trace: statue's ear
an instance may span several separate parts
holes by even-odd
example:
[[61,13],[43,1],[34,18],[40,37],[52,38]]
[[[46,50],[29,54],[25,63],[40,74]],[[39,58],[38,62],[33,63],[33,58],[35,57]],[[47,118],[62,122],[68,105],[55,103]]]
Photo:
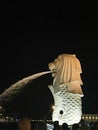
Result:
[[58,58],[59,59],[63,56],[59,55]]

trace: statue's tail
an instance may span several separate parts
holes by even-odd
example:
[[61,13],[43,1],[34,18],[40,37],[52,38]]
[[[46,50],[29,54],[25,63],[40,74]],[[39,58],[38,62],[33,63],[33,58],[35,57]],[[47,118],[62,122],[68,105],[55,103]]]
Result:
[[0,102],[9,100],[10,98],[11,100],[12,95],[19,93],[23,87],[24,87],[28,84],[30,83],[35,79],[39,78],[39,77],[49,73],[52,73],[52,71],[45,71],[43,72],[37,73],[22,79],[22,80],[17,81],[15,84],[13,84],[2,93],[0,95]]

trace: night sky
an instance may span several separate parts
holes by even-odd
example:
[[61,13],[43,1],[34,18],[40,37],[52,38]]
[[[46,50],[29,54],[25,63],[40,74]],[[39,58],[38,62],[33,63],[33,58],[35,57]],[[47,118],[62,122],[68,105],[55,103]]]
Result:
[[[64,53],[76,54],[77,58],[80,60],[83,72],[81,76],[83,81],[82,89],[84,93],[84,97],[82,98],[83,102],[83,113],[98,114],[98,95],[97,76],[98,68],[97,70],[98,63],[97,59],[97,55],[98,50],[97,46],[98,22],[98,17],[96,13],[97,8],[96,4],[91,3],[87,4],[79,3],[66,3],[65,5],[57,3],[55,6],[49,6],[49,3],[44,4],[43,2],[32,4],[24,2],[25,3],[7,3],[1,11],[1,23],[2,27],[1,31],[0,54],[0,94],[11,85],[23,78],[32,75],[32,74],[48,70],[48,63],[56,58],[59,54]],[[9,109],[12,113],[13,110],[17,114],[28,114],[38,118],[42,116],[46,116],[50,111],[51,107],[50,107],[53,103],[53,98],[51,93],[47,85],[52,83],[52,78],[50,73],[46,75],[41,77],[33,81],[32,83],[25,87],[23,91],[9,102],[5,104],[5,109]]]

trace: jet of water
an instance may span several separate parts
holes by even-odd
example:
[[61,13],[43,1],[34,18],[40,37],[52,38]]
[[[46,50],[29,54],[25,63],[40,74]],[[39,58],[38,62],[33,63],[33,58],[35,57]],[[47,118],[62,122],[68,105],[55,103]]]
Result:
[[35,79],[39,78],[41,76],[45,75],[49,73],[52,73],[52,71],[46,71],[38,73],[37,73],[30,76],[24,78],[18,81],[14,84],[13,84],[9,87],[2,93],[0,95],[0,102],[5,101],[7,101],[11,99],[12,95],[14,95],[20,92],[22,88],[26,86],[26,85],[30,83]]

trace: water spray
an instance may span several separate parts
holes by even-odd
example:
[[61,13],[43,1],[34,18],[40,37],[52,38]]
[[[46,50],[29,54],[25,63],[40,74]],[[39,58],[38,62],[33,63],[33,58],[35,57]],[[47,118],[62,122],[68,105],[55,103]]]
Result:
[[2,93],[0,95],[0,102],[4,101],[2,100],[6,101],[10,99],[12,95],[13,95],[20,92],[23,87],[24,87],[33,81],[33,80],[38,78],[49,73],[53,73],[53,71],[46,71],[38,73],[37,73],[30,76],[24,78],[18,81],[14,84],[13,84],[9,87]]

